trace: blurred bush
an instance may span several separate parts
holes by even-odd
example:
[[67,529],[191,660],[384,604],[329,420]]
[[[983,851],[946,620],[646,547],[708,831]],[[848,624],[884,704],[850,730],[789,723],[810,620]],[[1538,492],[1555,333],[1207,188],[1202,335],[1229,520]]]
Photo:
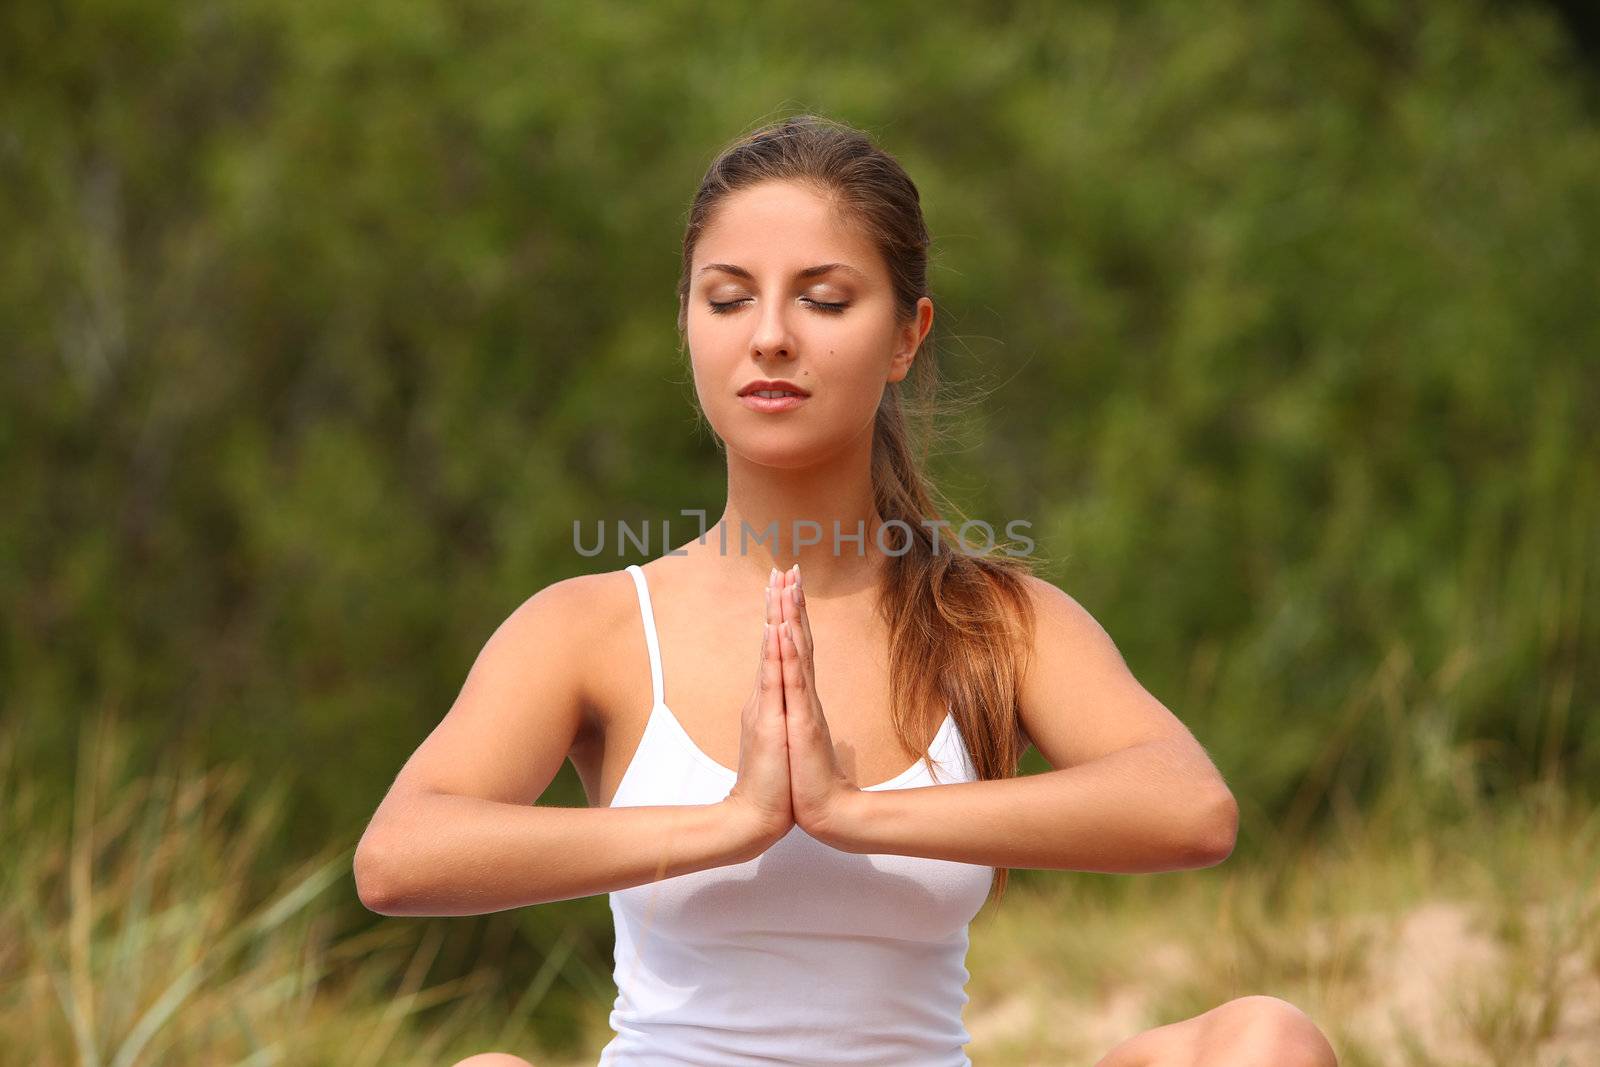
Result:
[[[323,843],[351,843],[402,761],[450,705],[479,646],[517,603],[556,578],[633,561],[575,553],[572,522],[658,520],[722,504],[722,462],[693,419],[687,366],[673,331],[681,223],[693,188],[717,147],[759,121],[811,109],[866,127],[913,173],[935,234],[936,343],[952,381],[984,396],[937,467],[951,494],[978,517],[1030,519],[1050,576],[1106,624],[1138,676],[1201,737],[1242,800],[1246,835],[1307,833],[1341,796],[1356,804],[1400,762],[1486,792],[1544,774],[1599,781],[1600,325],[1596,297],[1600,156],[1593,88],[1553,15],[1534,4],[977,4],[952,6],[776,4],[714,19],[698,5],[414,0],[339,6],[264,0],[166,4],[84,0],[0,10],[0,610],[0,714],[25,719],[17,757],[68,790],[81,717],[109,708],[136,722],[136,762],[190,752],[292,783],[283,821],[262,854],[284,864]],[[600,898],[531,911],[589,931],[575,957],[602,968],[609,914]],[[545,801],[584,803],[569,767]]]

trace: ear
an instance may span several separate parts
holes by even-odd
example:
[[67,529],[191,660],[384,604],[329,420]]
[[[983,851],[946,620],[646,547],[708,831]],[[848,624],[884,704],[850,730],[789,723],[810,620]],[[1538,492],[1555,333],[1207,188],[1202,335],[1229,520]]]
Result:
[[896,331],[896,348],[891,360],[887,382],[899,382],[907,376],[921,344],[931,328],[934,310],[932,300],[927,297],[920,297],[911,321]]

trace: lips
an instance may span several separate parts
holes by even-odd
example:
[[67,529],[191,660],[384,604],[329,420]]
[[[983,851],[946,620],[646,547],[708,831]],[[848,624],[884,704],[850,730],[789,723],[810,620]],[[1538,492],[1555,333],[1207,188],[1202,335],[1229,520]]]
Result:
[[739,398],[742,405],[750,411],[767,414],[774,414],[791,411],[804,405],[809,398],[801,393],[785,389],[768,389],[752,387],[743,392]]
[[810,395],[809,391],[788,380],[757,380],[746,384],[737,394],[742,397],[753,396],[764,396],[773,399],[781,399],[784,394],[803,398]]

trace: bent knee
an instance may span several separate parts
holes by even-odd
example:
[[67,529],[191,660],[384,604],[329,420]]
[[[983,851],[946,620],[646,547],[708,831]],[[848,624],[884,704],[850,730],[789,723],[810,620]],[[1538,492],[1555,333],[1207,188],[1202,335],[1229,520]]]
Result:
[[1190,1020],[1151,1028],[1125,1039],[1094,1063],[1094,1067],[1149,1067],[1153,1065],[1187,1062],[1191,1059],[1195,1041]]
[[528,1060],[511,1054],[495,1052],[490,1052],[471,1056],[457,1062],[451,1067],[534,1067]]
[[1337,1057],[1327,1037],[1305,1012],[1287,1000],[1269,995],[1248,995],[1212,1008],[1202,1043],[1213,1048],[1203,1049],[1200,1062],[1207,1063],[1205,1053],[1225,1048],[1235,1054],[1247,1047],[1251,1054],[1269,1057],[1271,1062],[1289,1067],[1337,1067]]

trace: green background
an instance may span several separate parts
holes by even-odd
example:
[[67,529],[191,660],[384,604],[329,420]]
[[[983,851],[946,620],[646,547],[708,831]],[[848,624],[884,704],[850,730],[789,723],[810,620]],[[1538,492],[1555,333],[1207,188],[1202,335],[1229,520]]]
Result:
[[[1242,802],[1239,863],[1274,836],[1310,835],[1404,767],[1423,811],[1548,775],[1584,791],[1600,778],[1600,135],[1595,70],[1553,9],[1530,3],[765,4],[757,8],[443,0],[326,4],[273,0],[165,3],[6,4],[0,31],[0,707],[40,788],[69,797],[83,722],[107,711],[134,725],[138,767],[185,757],[244,765],[254,788],[285,788],[289,813],[255,877],[264,893],[290,861],[356,837],[406,756],[448,708],[482,642],[517,604],[555,579],[641,560],[576,554],[571,523],[652,522],[723,503],[722,459],[696,418],[673,323],[682,226],[696,182],[719,147],[758,123],[809,110],[861,126],[901,160],[919,186],[932,233],[936,352],[964,408],[936,465],[941,486],[974,517],[1030,520],[1044,572],[1104,623],[1142,682],[1196,732]],[[576,925],[591,978],[609,971],[609,912],[598,898],[529,909],[519,919],[529,966],[556,931]],[[543,803],[584,803],[568,766]]]

